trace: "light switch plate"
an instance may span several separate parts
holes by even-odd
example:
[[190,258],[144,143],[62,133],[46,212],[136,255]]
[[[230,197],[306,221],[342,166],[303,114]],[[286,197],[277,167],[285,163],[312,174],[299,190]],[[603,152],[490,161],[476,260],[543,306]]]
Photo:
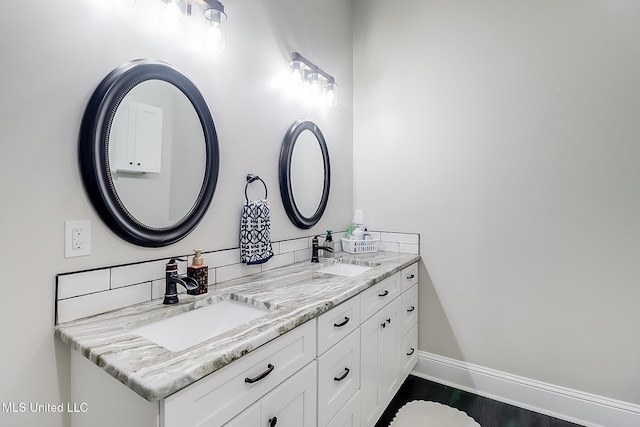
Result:
[[91,249],[91,224],[89,220],[82,220],[78,221],[65,221],[65,258],[84,256],[90,255]]

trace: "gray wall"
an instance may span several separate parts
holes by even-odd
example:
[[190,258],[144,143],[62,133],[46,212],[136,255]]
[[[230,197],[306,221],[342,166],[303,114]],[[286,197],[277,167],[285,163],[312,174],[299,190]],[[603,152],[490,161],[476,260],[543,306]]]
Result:
[[422,274],[430,277],[421,289],[420,346],[421,350],[521,376],[629,402],[640,404],[640,342],[638,338],[640,282],[640,3],[636,1],[572,0],[537,1],[405,0],[391,3],[379,0],[354,1],[354,163],[355,207],[364,209],[365,223],[375,229],[408,230],[421,233]]
[[[218,59],[205,56],[186,41],[170,38],[157,31],[157,19],[148,21],[151,10],[164,5],[160,0],[139,0],[129,12],[114,13],[109,0],[73,0],[63,3],[40,0],[27,2],[3,2],[0,6],[0,139],[3,148],[0,157],[1,240],[2,280],[5,292],[0,317],[4,332],[0,368],[0,401],[5,402],[59,403],[68,401],[70,350],[53,338],[54,274],[191,253],[194,248],[209,250],[237,247],[246,173],[261,175],[269,186],[269,199],[272,209],[272,239],[279,240],[324,232],[327,228],[344,229],[352,217],[352,43],[350,2],[331,0],[320,5],[309,0],[224,0],[228,16],[227,49]],[[77,140],[81,117],[88,99],[103,77],[115,67],[135,58],[153,58],[167,61],[185,73],[201,90],[213,114],[219,136],[221,160],[219,183],[211,208],[197,229],[182,241],[165,249],[144,249],[122,242],[98,218],[84,192],[77,165]],[[280,200],[277,174],[280,143],[291,122],[304,116],[318,123],[326,138],[332,161],[333,185],[327,210],[321,222],[312,230],[300,231],[289,222]],[[335,76],[341,91],[338,109],[324,110],[304,105],[289,95],[282,85],[287,78],[289,55],[295,49]],[[64,220],[89,219],[92,225],[92,253],[88,257],[64,259]],[[63,426],[68,419],[61,414],[0,414],[0,424]],[[263,197],[262,189],[257,185],[255,197]]]

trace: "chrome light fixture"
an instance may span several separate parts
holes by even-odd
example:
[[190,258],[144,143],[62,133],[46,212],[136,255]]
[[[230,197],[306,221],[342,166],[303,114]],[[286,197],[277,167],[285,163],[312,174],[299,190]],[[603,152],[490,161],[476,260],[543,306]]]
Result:
[[292,70],[292,80],[296,86],[307,85],[310,89],[311,95],[315,97],[323,96],[327,106],[332,107],[337,106],[337,84],[334,77],[330,75],[314,64],[297,52],[292,52],[289,65]]
[[227,16],[224,11],[224,7],[220,1],[216,0],[203,0],[209,7],[204,10],[204,15],[211,25],[209,37],[214,49],[220,51],[225,50],[225,35],[221,24],[227,20]]
[[[224,50],[225,46],[225,38],[224,29],[222,25],[227,19],[227,15],[224,11],[224,5],[218,0],[162,0],[171,9],[167,11],[171,16],[175,16],[174,21],[182,22],[180,15],[191,16],[194,8],[202,12],[205,18],[210,24],[210,29],[205,37],[208,38],[203,42],[208,46],[212,46],[213,50],[220,51]],[[165,18],[164,20],[168,22],[169,20]]]

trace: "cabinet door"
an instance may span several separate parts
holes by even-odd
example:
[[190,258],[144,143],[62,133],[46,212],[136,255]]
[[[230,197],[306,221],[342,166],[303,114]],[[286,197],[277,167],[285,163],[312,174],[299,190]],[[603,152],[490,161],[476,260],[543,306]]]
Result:
[[258,427],[264,426],[273,427],[316,427],[316,361],[308,365],[302,370],[279,386],[261,400],[261,421],[251,427]]
[[361,427],[360,416],[360,391],[357,391],[353,396],[326,426],[327,427]]
[[400,368],[401,326],[400,313],[401,299],[397,298],[361,325],[361,412],[362,426],[370,427],[374,426],[400,385]]
[[321,356],[318,360],[318,427],[324,427],[351,398],[360,386],[360,330],[357,329]]
[[258,402],[253,405],[245,410],[237,416],[223,426],[224,427],[253,427],[265,425],[261,423],[260,403]]
[[138,172],[160,173],[161,169],[163,126],[163,109],[153,106],[140,103],[137,104],[136,119],[134,157],[134,169]]

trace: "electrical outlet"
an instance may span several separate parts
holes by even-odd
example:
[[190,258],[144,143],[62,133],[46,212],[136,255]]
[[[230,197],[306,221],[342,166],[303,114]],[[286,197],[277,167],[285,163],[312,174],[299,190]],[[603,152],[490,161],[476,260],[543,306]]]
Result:
[[65,258],[91,255],[90,254],[91,244],[91,228],[90,221],[86,220],[81,221],[65,221]]

